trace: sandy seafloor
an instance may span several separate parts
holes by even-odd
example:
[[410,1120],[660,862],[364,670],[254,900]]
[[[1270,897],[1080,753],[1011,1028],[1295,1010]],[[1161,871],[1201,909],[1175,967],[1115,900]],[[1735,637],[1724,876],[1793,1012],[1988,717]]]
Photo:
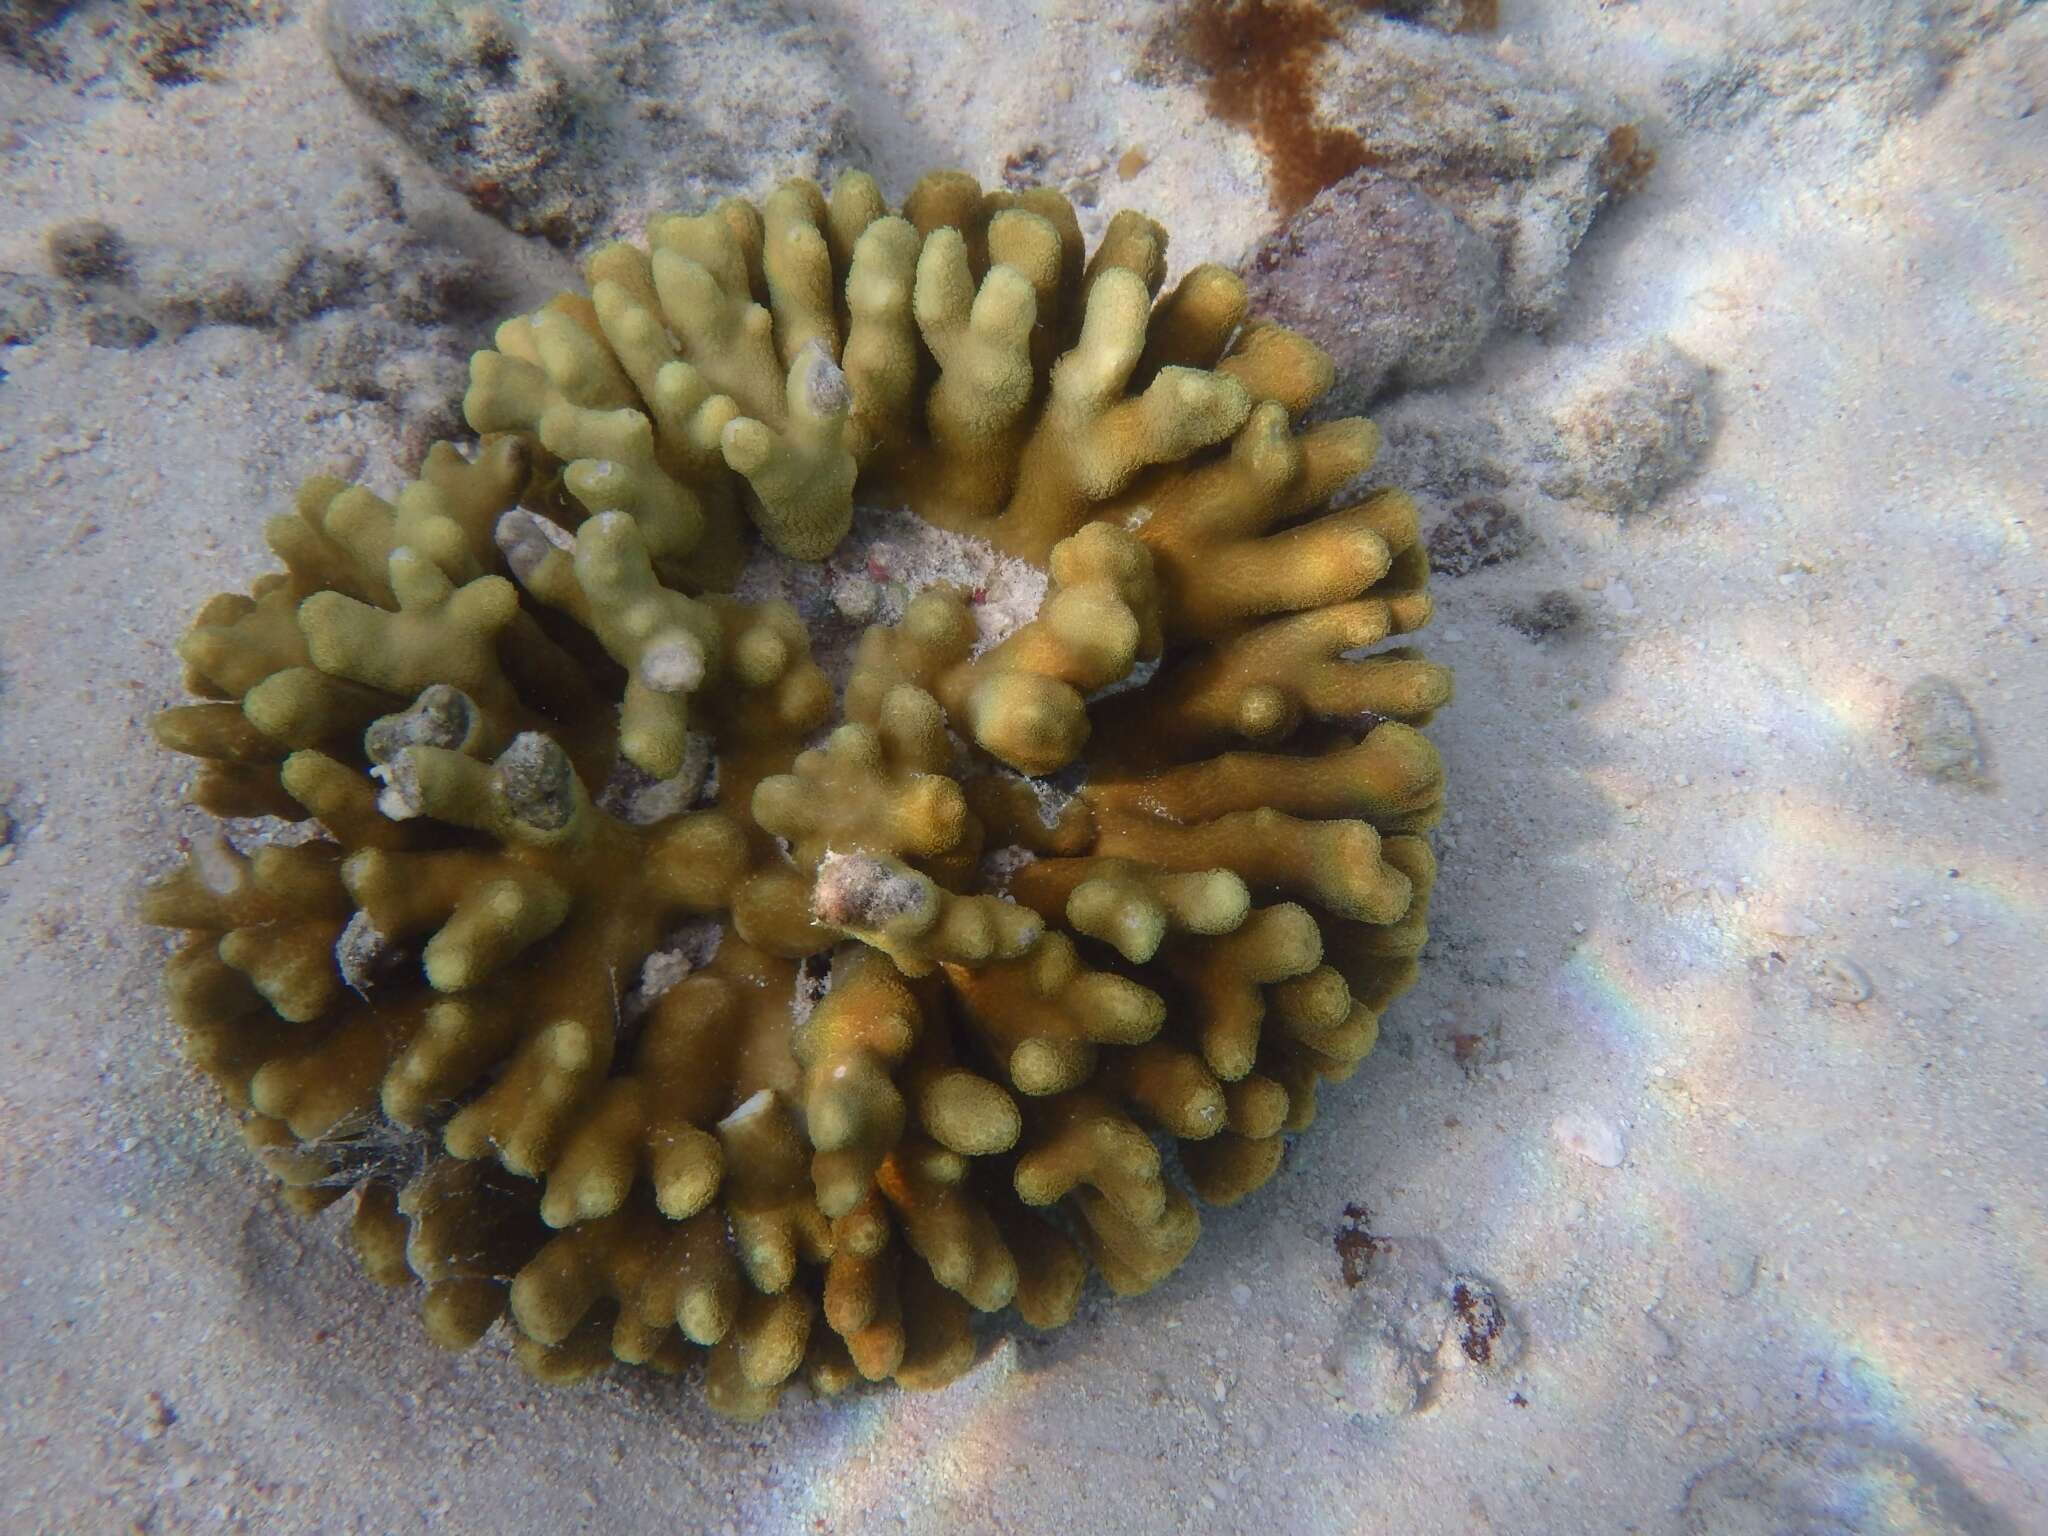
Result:
[[[1459,696],[1433,727],[1453,785],[1425,979],[1390,1015],[1380,1048],[1254,1200],[1207,1217],[1192,1260],[1142,1299],[1091,1295],[1060,1334],[990,1329],[979,1367],[951,1389],[814,1403],[798,1392],[758,1426],[721,1423],[686,1385],[621,1372],[566,1391],[526,1381],[498,1339],[453,1358],[425,1344],[406,1304],[358,1275],[334,1215],[303,1222],[279,1206],[212,1094],[183,1068],[154,992],[165,940],[133,922],[135,888],[200,821],[176,803],[183,772],[141,729],[178,687],[171,643],[199,599],[267,568],[259,530],[301,473],[341,464],[389,490],[403,446],[400,413],[324,392],[274,331],[208,324],[134,348],[90,344],[75,317],[0,353],[0,791],[11,827],[0,896],[0,1520],[7,1532],[1461,1532],[2014,1533],[2048,1531],[2048,964],[2048,665],[2048,9],[1868,0],[1819,5],[1507,0],[1498,33],[1465,41],[1625,102],[1660,156],[1643,190],[1603,211],[1569,269],[1570,299],[1547,333],[1496,341],[1468,376],[1409,408],[1460,420],[1546,398],[1571,372],[1661,335],[1712,370],[1713,437],[1695,471],[1630,518],[1513,490],[1536,541],[1520,558],[1438,584],[1431,650],[1458,668]],[[139,90],[94,66],[91,11],[65,24],[72,70],[57,80],[0,59],[0,271],[44,273],[43,232],[67,218],[107,219],[142,260],[228,265],[268,246],[367,152],[397,168],[410,206],[497,275],[510,310],[572,276],[565,260],[466,209],[343,92],[298,2],[216,42],[196,82]],[[1149,6],[820,4],[866,160],[896,197],[927,161],[995,174],[1007,152],[1038,139],[1106,164],[1141,142],[1150,164],[1102,195],[1165,220],[1177,262],[1239,259],[1271,222],[1259,152],[1186,85],[1133,78]],[[1338,1383],[1360,1317],[1333,1244],[1347,1205],[1495,1287],[1524,1341],[1511,1366],[1449,1373],[1417,1412],[1358,1412]],[[1908,686],[1946,677],[1976,713],[1981,783],[1916,774],[1897,724]],[[1680,112],[1671,82],[1724,61],[1749,83],[1742,111]],[[1532,641],[1502,612],[1553,588],[1585,604],[1577,633]],[[1583,1158],[1553,1132],[1563,1114],[1620,1137],[1618,1167]]]

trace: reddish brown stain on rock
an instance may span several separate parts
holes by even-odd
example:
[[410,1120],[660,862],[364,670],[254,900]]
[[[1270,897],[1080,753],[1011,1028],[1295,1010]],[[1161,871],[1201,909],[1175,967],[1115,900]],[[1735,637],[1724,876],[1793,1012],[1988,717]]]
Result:
[[1370,1213],[1365,1206],[1350,1202],[1344,1207],[1343,1220],[1333,1238],[1333,1245],[1338,1256],[1344,1281],[1347,1287],[1354,1288],[1362,1283],[1381,1245],[1379,1239],[1369,1231]]
[[1271,197],[1277,213],[1292,217],[1322,189],[1368,163],[1368,154],[1355,132],[1323,123],[1313,105],[1315,66],[1324,49],[1340,35],[1327,7],[1304,0],[1190,0],[1162,38],[1170,53],[1205,76],[1208,105],[1215,116],[1249,131],[1269,160]]
[[1638,189],[1656,164],[1656,151],[1642,142],[1637,125],[1629,124],[1617,128],[1609,135],[1600,163],[1602,182],[1614,196],[1624,196]]
[[1505,1330],[1505,1320],[1498,1301],[1490,1292],[1460,1280],[1451,1287],[1450,1300],[1458,1342],[1463,1353],[1476,1364],[1485,1365],[1492,1363],[1496,1341]]
[[[1416,7],[1411,0],[1345,0],[1323,5],[1311,0],[1190,0],[1160,28],[1151,53],[1204,77],[1209,108],[1218,117],[1251,133],[1269,161],[1270,196],[1277,213],[1290,218],[1325,188],[1375,161],[1355,131],[1323,121],[1314,106],[1315,70],[1324,50],[1340,37],[1340,18],[1347,14],[1376,14],[1405,20]],[[1498,0],[1465,0],[1454,30],[1463,33],[1491,30],[1498,22]]]

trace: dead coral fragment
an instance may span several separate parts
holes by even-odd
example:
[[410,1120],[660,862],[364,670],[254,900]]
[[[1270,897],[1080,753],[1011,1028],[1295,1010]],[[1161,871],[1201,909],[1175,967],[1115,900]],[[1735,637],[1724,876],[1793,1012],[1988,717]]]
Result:
[[1542,483],[1546,493],[1578,499],[1597,511],[1624,517],[1647,510],[1667,487],[1691,474],[1713,435],[1710,412],[1711,376],[1707,369],[1661,338],[1586,377],[1552,417],[1560,465]]
[[[245,852],[208,842],[146,898],[147,919],[186,932],[166,986],[189,1055],[244,1115],[250,1145],[309,1210],[356,1190],[355,1247],[380,1282],[420,1281],[429,1335],[460,1348],[505,1317],[528,1370],[561,1381],[617,1360],[676,1371],[700,1353],[714,1406],[756,1415],[800,1369],[820,1392],[868,1379],[937,1386],[972,1361],[971,1314],[1013,1307],[1035,1327],[1067,1320],[1091,1265],[1119,1292],[1157,1284],[1197,1240],[1194,1203],[1242,1199],[1314,1116],[1316,1084],[1356,1066],[1421,949],[1443,773],[1419,727],[1449,697],[1449,676],[1402,644],[1430,615],[1414,505],[1390,489],[1332,504],[1371,462],[1377,434],[1362,420],[1295,423],[1332,382],[1327,358],[1291,332],[1247,319],[1239,279],[1201,266],[1162,296],[1164,232],[1127,213],[1090,255],[1063,200],[935,174],[893,215],[863,176],[655,223],[648,248],[609,246],[588,263],[592,289],[508,322],[473,364],[467,411],[485,438],[474,460],[441,445],[395,499],[317,479],[266,530],[284,570],[205,604],[179,648],[194,701],[155,718],[159,740],[200,760],[193,799],[219,814],[317,820],[325,837]],[[1038,616],[979,654],[968,595],[932,587],[860,642],[840,721],[795,612],[720,595],[753,529],[793,559],[829,552],[867,488],[1047,565]],[[1025,777],[1060,771],[1075,786],[1059,797]]]
[[490,4],[455,5],[438,0],[392,6],[375,0],[328,0],[319,17],[321,40],[341,82],[374,116],[412,145],[430,167],[517,230],[565,244],[587,236],[599,217],[600,201],[590,189],[598,168],[592,149],[591,103],[581,100],[562,67]]

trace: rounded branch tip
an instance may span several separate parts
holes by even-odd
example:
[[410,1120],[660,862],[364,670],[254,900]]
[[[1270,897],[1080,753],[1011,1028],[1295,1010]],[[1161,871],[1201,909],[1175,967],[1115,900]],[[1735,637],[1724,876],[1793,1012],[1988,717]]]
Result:
[[509,811],[520,821],[541,831],[558,831],[569,823],[576,809],[576,782],[574,770],[562,748],[547,735],[532,731],[519,733],[493,765]]
[[513,508],[498,519],[493,531],[494,541],[516,578],[524,585],[547,556],[554,551],[570,552],[574,548],[574,536],[551,521],[523,509]]
[[376,802],[379,812],[391,821],[402,821],[417,818],[424,813],[424,794],[417,766],[409,751],[401,749],[387,761],[373,766],[370,771],[372,776],[382,781],[385,787],[379,794]]
[[640,657],[639,673],[642,684],[655,691],[670,694],[687,693],[700,686],[705,674],[705,658],[702,646],[691,636],[682,634],[649,646]]
[[815,415],[828,418],[843,416],[851,407],[851,389],[844,371],[833,361],[821,340],[815,339],[805,345],[797,365],[806,369],[804,380],[806,404]]
[[377,719],[366,729],[363,744],[365,753],[376,764],[390,764],[407,746],[422,745],[458,750],[471,739],[478,725],[479,710],[464,692],[447,684],[432,684],[423,690],[409,709]]

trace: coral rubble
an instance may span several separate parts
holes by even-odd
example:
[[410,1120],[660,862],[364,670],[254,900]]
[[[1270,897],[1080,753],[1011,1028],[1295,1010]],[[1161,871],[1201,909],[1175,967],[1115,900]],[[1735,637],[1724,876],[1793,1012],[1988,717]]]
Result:
[[[1347,496],[1377,444],[1367,421],[1297,422],[1333,381],[1327,358],[1294,333],[1247,317],[1243,283],[1205,264],[1164,292],[1165,232],[1120,213],[1091,253],[1065,200],[935,172],[892,214],[865,175],[668,219],[587,259],[588,288],[505,323],[470,368],[471,458],[443,443],[395,498],[316,478],[266,531],[284,570],[205,604],[179,648],[196,701],[155,717],[159,740],[200,760],[192,799],[215,814],[317,823],[303,839],[205,844],[146,897],[146,918],[185,933],[166,980],[187,1053],[244,1115],[249,1143],[307,1210],[354,1194],[354,1241],[372,1277],[421,1285],[429,1334],[458,1348],[506,1317],[523,1363],[546,1379],[578,1377],[615,1359],[674,1371],[705,1350],[707,1392],[722,1412],[758,1414],[800,1370],[820,1392],[867,1379],[942,1384],[972,1360],[971,1314],[1013,1307],[1035,1327],[1065,1322],[1092,1267],[1120,1293],[1157,1284],[1196,1241],[1196,1199],[1232,1203],[1264,1182],[1316,1111],[1316,1085],[1356,1066],[1422,947],[1442,770],[1420,727],[1449,696],[1449,675],[1400,642],[1430,615],[1414,506],[1392,489]],[[1047,569],[1037,618],[984,649],[968,593],[935,584],[863,637],[838,700],[791,608],[726,596],[751,540],[814,562],[846,535],[855,504],[897,504]]]
[[506,226],[578,251],[600,236],[639,226],[645,215],[741,182],[763,163],[818,177],[852,156],[858,95],[842,78],[843,61],[820,23],[777,0],[750,0],[744,5],[578,4],[542,8],[475,0],[323,0],[318,21],[324,50],[342,87],[431,173]]
[[1554,467],[1542,480],[1546,493],[1575,498],[1599,512],[1626,517],[1649,509],[1663,490],[1692,473],[1712,438],[1711,377],[1706,368],[1661,337],[1590,370],[1552,413]]
[[340,80],[371,114],[419,151],[427,165],[519,231],[567,243],[589,236],[601,214],[592,188],[596,166],[584,120],[588,111],[557,59],[534,45],[509,18],[490,5],[454,5],[435,0],[415,5],[391,5],[382,0],[329,0],[320,13],[322,39]]

